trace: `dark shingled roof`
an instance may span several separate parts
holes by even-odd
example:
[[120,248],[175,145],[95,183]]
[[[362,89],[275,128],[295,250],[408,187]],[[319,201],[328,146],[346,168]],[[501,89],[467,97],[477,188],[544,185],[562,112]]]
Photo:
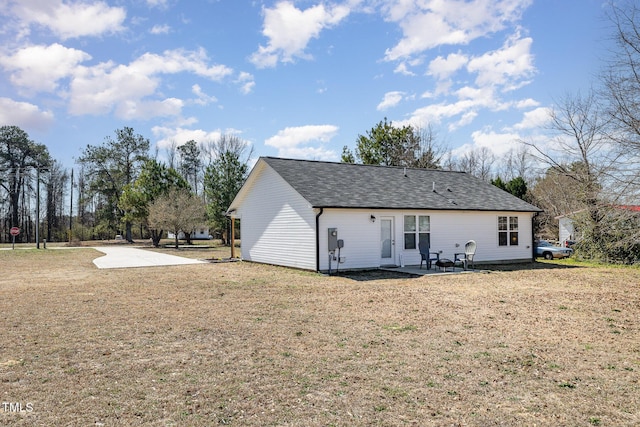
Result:
[[454,210],[538,212],[540,209],[488,183],[462,172],[367,165],[262,157],[261,159],[273,169],[315,208],[356,208]]

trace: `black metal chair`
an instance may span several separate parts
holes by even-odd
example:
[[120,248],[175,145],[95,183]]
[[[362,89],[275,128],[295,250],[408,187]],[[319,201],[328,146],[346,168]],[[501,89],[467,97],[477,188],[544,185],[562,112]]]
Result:
[[460,264],[464,270],[467,270],[470,264],[473,270],[474,264],[474,256],[476,251],[477,245],[474,240],[469,240],[465,245],[465,253],[456,253],[454,256],[454,264]]
[[421,258],[420,270],[425,261],[427,265],[427,269],[431,270],[432,266],[432,262],[435,261],[437,262],[439,259],[439,252],[430,252],[430,246],[425,242],[420,242],[419,247]]

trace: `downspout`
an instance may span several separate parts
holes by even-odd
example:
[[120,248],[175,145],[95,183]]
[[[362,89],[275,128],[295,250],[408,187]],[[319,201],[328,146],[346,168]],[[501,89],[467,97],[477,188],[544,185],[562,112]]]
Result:
[[532,244],[531,247],[531,258],[532,262],[536,262],[536,256],[535,225],[535,219],[539,214],[539,212],[535,212],[532,216],[532,220],[531,228],[532,232],[531,236],[532,240],[531,239]]
[[319,218],[323,213],[323,209],[321,206],[320,210],[316,216],[315,222],[316,230],[316,272],[320,272],[320,252],[319,231]]

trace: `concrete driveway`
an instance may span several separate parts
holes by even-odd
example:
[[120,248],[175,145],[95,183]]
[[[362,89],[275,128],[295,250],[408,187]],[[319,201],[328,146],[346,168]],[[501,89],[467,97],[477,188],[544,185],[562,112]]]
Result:
[[106,255],[93,260],[94,264],[100,269],[121,268],[162,266],[194,264],[207,263],[204,261],[150,251],[139,248],[116,246],[100,246],[92,248],[98,251],[105,253]]

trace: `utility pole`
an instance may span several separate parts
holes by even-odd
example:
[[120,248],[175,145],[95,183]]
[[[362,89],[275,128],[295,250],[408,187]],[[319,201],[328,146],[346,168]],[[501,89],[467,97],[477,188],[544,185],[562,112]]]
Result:
[[73,193],[74,175],[74,171],[72,167],[71,174],[71,180],[70,197],[70,201],[69,222],[69,241],[71,244],[72,238],[72,230],[73,208]]
[[36,248],[40,250],[40,238],[39,234],[40,222],[40,169],[39,167],[35,170],[37,171],[36,196],[36,228],[35,232],[36,242]]

